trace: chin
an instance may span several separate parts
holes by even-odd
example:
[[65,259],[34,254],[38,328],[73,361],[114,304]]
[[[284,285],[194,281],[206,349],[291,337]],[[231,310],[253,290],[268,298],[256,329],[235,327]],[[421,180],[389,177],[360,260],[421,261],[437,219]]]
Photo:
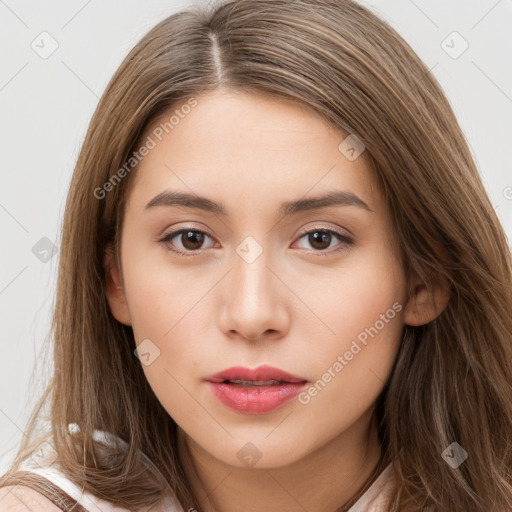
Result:
[[[265,429],[265,433],[257,437],[234,438],[223,446],[203,446],[211,455],[226,464],[241,469],[276,469],[284,467],[294,463],[306,456],[310,451],[301,436],[297,439],[290,435],[279,435],[272,434],[265,439],[268,434],[269,430]],[[314,447],[308,447],[313,451]],[[273,439],[270,438],[275,435]]]

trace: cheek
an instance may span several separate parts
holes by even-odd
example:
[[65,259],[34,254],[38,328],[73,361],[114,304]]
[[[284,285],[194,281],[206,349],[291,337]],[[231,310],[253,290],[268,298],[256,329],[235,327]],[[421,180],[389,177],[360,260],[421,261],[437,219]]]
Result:
[[187,322],[189,313],[193,311],[200,301],[207,288],[213,284],[211,273],[206,269],[195,266],[180,265],[166,255],[165,250],[161,247],[156,247],[152,244],[148,247],[138,247],[134,244],[127,244],[126,251],[126,260],[124,264],[126,293],[135,337],[137,341],[150,336],[163,341],[174,336],[176,331],[182,328]]
[[330,281],[326,280],[323,294],[317,294],[316,305],[323,312],[322,319],[331,330],[317,342],[323,346],[310,359],[315,367],[315,382],[298,398],[305,407],[304,415],[326,414],[331,420],[333,429],[340,423],[354,420],[373,404],[382,390],[391,372],[398,350],[403,329],[403,316],[405,292],[405,280],[402,268],[392,252],[375,250],[358,252],[351,261],[347,258],[345,270],[337,270]]
[[149,365],[140,357],[142,368],[149,384],[158,400],[171,417],[181,426],[187,425],[191,415],[197,417],[203,412],[196,401],[190,399],[197,394],[197,381],[191,378],[199,373],[197,366],[200,353],[194,348],[198,323],[194,322],[194,304],[198,303],[200,296],[197,289],[181,296],[171,292],[172,289],[184,290],[174,279],[171,289],[166,281],[158,281],[147,278],[137,283],[135,279],[132,283],[133,289],[139,290],[130,302],[130,308],[134,336],[139,347],[147,346],[151,355]]
[[198,345],[204,338],[204,297],[218,279],[208,271],[172,265],[160,254],[150,251],[145,253],[141,250],[134,247],[130,254],[128,247],[124,263],[126,292],[134,336],[137,344],[149,356],[140,358],[144,373],[155,394],[166,410],[174,417],[182,411],[191,411],[190,394],[195,394],[196,381],[190,378],[201,372],[197,368],[202,351]]
[[200,332],[205,327],[200,323],[205,302],[201,300],[205,293],[203,286],[192,286],[188,283],[180,283],[177,273],[174,279],[164,280],[155,280],[156,272],[152,277],[132,284],[138,291],[135,297],[132,297],[129,303],[134,335],[137,345],[146,339],[150,339],[160,351],[159,362],[175,374],[177,368],[181,370],[192,370],[196,363],[199,350],[197,346],[202,337]]
[[311,280],[302,292],[313,310],[317,312],[324,324],[323,332],[325,341],[334,351],[343,351],[348,349],[352,340],[361,334],[360,339],[364,339],[364,333],[376,325],[379,332],[375,339],[395,339],[401,331],[401,312],[404,308],[405,290],[405,278],[401,266],[393,253],[383,243],[350,253],[339,267],[317,279]]

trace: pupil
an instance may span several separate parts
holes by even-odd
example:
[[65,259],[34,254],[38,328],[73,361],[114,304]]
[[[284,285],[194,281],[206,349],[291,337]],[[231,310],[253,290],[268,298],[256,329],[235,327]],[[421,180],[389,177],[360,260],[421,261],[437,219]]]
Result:
[[[311,234],[310,235],[310,242],[312,246],[313,247],[319,249],[324,249],[330,246],[330,237],[331,237],[330,233],[318,231]],[[320,247],[318,247],[318,244],[320,244]],[[327,242],[327,244],[324,243]]]
[[185,232],[184,244],[185,248],[191,250],[195,249],[200,248],[203,243],[204,235],[200,233],[192,231]]

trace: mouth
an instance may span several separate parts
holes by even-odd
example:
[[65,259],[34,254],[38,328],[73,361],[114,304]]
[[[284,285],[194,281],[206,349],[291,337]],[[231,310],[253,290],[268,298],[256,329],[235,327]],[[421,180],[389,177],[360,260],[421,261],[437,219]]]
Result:
[[265,365],[254,369],[239,367],[232,367],[210,376],[205,379],[214,395],[222,404],[239,413],[252,414],[261,414],[270,412],[280,407],[295,397],[307,383],[307,379],[293,375],[280,369]]
[[228,383],[240,385],[247,385],[266,386],[277,385],[285,383],[294,383],[307,382],[307,379],[293,375],[278,368],[266,365],[253,369],[242,367],[232,367],[207,377],[205,380],[216,383]]
[[267,380],[269,381],[253,381],[247,380],[235,379],[233,380],[223,380],[222,383],[227,384],[231,384],[240,387],[245,387],[262,386],[266,387],[271,386],[281,385],[289,381]]

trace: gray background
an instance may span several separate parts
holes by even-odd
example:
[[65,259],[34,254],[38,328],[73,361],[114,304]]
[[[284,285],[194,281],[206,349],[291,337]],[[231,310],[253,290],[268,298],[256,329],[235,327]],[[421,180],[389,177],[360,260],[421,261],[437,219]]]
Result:
[[[54,293],[58,255],[52,255],[52,244],[58,245],[65,198],[75,161],[91,115],[108,81],[130,48],[158,21],[187,5],[190,1],[135,0],[111,1],[88,0],[44,1],[0,0],[0,120],[1,167],[0,226],[2,243],[0,281],[0,473],[5,470],[23,434],[23,429],[30,410],[52,370],[52,363],[41,359],[39,353],[48,331]],[[510,161],[512,126],[512,37],[512,0],[374,0],[362,2],[389,22],[413,47],[439,80],[446,92],[468,139],[490,197],[510,239],[512,234],[512,177]],[[49,57],[42,52],[52,50],[52,44],[59,46]],[[455,59],[466,44],[468,49]]]

